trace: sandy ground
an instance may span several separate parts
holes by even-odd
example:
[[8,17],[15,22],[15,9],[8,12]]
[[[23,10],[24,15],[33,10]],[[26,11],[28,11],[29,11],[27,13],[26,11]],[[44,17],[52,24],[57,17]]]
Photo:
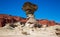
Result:
[[[34,30],[33,32],[31,28],[24,28],[23,30],[28,33],[28,35],[22,34],[23,31],[18,27],[14,29],[12,29],[0,28],[0,37],[58,37],[55,33],[55,29],[54,31],[55,27],[50,27],[44,28],[34,29]],[[60,36],[60,35],[59,34],[59,36]]]

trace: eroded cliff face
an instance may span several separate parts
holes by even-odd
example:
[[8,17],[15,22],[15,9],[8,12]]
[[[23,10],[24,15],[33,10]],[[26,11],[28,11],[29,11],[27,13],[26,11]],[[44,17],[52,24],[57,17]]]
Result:
[[25,18],[21,18],[16,16],[12,16],[3,14],[0,14],[0,27],[6,26],[5,25],[6,23],[10,23],[19,22],[17,21],[22,22],[26,22],[26,19]]
[[[20,22],[26,23],[28,19],[29,18],[22,18],[17,16],[13,16],[4,14],[0,14],[0,27],[6,26],[4,25],[7,23],[9,23]],[[57,24],[59,24],[54,21],[45,20],[41,19],[43,20],[37,20],[39,24],[44,25],[53,26]]]
[[55,21],[51,21],[42,19],[43,20],[39,20],[39,24],[44,25],[52,26],[56,25]]
[[[59,36],[60,35],[60,26],[59,26],[60,24],[55,22],[55,21],[50,21],[45,19],[41,19],[41,20],[36,20],[38,24],[38,25],[37,24],[34,24],[35,22],[34,18],[32,20],[30,18],[22,18],[17,16],[11,16],[11,15],[0,14],[0,32],[1,34],[0,34],[0,37],[1,35],[16,35],[16,36],[22,34],[22,36],[28,35],[30,36],[33,35],[33,37],[35,37],[35,35],[40,37],[40,36],[43,37],[44,34],[44,37],[48,37],[49,35],[53,35],[53,36],[50,36],[50,37],[57,37],[57,35]],[[29,26],[26,26],[27,25],[26,22],[28,22],[29,21],[30,24]],[[37,27],[34,26],[34,25],[37,25]],[[30,23],[34,21],[34,23]],[[41,27],[38,26],[42,25]],[[46,24],[48,27],[45,26]],[[22,25],[21,23],[23,23]],[[9,33],[7,34],[7,33]],[[43,34],[43,33],[45,33]],[[37,35],[37,34],[39,34]],[[56,34],[58,34],[56,35]],[[29,19],[30,19],[30,20]],[[12,24],[13,23],[13,24]],[[45,26],[45,27],[44,27]],[[54,35],[53,35],[54,34]]]

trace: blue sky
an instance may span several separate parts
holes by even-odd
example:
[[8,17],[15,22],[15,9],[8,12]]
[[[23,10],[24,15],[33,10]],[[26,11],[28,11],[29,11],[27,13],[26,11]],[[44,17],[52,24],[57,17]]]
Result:
[[37,12],[36,10],[34,14],[36,19],[42,19],[53,20],[60,23],[60,0],[0,0],[0,14],[8,14],[14,16],[18,16],[26,18],[27,17],[25,13],[22,9],[23,4],[26,2],[30,2],[36,4],[38,7]]

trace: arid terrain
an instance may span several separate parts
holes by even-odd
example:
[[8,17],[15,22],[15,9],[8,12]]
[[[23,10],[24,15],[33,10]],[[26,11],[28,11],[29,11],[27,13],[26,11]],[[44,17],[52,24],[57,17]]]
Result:
[[36,28],[38,29],[33,28],[32,30],[32,28],[28,28],[24,27],[23,31],[21,27],[17,27],[13,29],[9,29],[5,27],[6,28],[0,28],[0,37],[58,37],[55,32],[56,32],[55,28],[57,27],[58,29],[60,26],[50,26],[52,27],[40,28]]
[[[0,15],[0,37],[60,37],[60,24],[55,22],[55,21],[49,21],[50,20],[42,19],[42,20],[36,20],[38,24],[38,26],[36,28],[34,27],[35,23],[30,23],[30,22],[29,23],[25,24],[29,20],[29,18],[21,18],[21,17],[17,17],[17,16],[4,15],[4,14],[2,14]],[[40,25],[42,26],[40,27]],[[32,21],[30,18],[31,21]],[[25,25],[23,26],[23,25]],[[34,20],[34,19],[33,19]],[[29,23],[30,23],[30,24]],[[37,25],[37,24],[36,25]],[[27,26],[26,25],[27,25]],[[44,26],[45,25],[45,26]],[[39,28],[38,27],[39,27]],[[57,31],[58,31],[58,32]],[[57,34],[56,33],[57,33]],[[58,33],[59,33],[59,34]],[[58,34],[58,35],[57,35]]]

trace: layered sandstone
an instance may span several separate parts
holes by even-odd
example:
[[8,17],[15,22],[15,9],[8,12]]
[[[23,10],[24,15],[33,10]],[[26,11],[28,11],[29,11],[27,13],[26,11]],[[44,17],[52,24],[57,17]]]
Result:
[[[29,18],[22,18],[17,16],[13,16],[4,14],[0,14],[0,27],[1,27],[5,26],[6,23],[10,23],[17,22],[21,22],[26,23],[28,19]],[[41,19],[43,20],[37,20],[39,24],[44,25],[53,26],[57,24],[60,24],[55,22],[56,21],[52,21]]]

